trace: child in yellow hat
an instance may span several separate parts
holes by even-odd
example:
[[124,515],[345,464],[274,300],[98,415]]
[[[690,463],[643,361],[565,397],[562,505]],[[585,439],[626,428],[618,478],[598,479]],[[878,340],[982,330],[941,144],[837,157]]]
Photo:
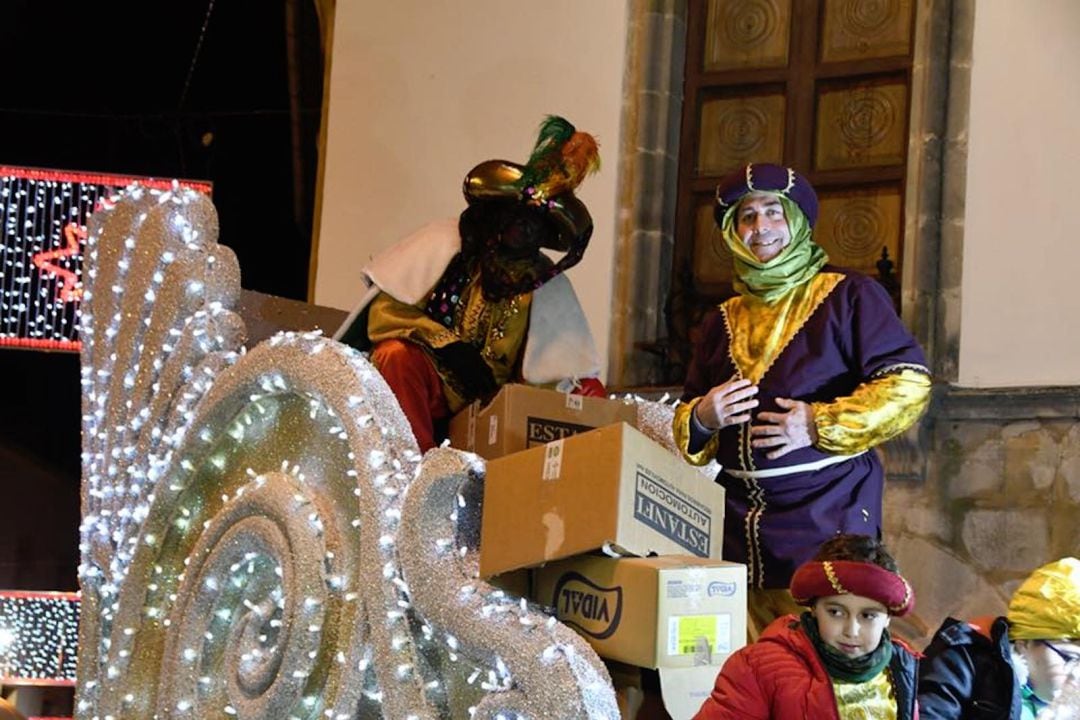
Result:
[[1061,692],[1070,674],[1080,669],[1080,559],[1067,557],[1040,567],[1030,575],[1012,596],[1006,616],[982,626],[947,618],[926,650],[926,658],[920,666],[919,703],[922,720],[949,719],[1027,720],[1033,718]]

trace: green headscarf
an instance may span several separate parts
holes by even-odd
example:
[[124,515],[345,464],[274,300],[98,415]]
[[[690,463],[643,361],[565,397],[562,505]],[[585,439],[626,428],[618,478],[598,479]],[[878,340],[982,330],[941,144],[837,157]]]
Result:
[[728,209],[724,216],[721,230],[723,238],[734,257],[735,289],[738,293],[757,297],[768,303],[772,303],[793,288],[811,279],[828,261],[827,253],[812,240],[812,229],[798,205],[779,193],[768,192],[764,193],[777,198],[782,205],[791,235],[791,242],[775,257],[763,264],[746,246],[735,231],[735,217],[741,201]]
[[813,644],[829,676],[835,680],[861,683],[876,677],[890,662],[893,656],[894,647],[888,629],[884,629],[877,648],[871,652],[856,658],[852,658],[830,646],[822,639],[816,618],[810,611],[802,613],[799,619],[802,628]]

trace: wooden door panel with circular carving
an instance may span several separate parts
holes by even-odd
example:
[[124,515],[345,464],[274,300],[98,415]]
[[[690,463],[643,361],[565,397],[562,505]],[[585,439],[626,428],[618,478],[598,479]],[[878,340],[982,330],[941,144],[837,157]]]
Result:
[[788,63],[791,0],[709,0],[703,70],[709,72],[745,68],[785,67]]
[[782,162],[783,155],[785,116],[785,97],[781,92],[766,95],[711,98],[703,101],[700,118],[700,131],[697,175],[715,176],[751,161]]
[[913,32],[912,23],[912,0],[825,0],[821,48],[821,58],[823,62],[833,62],[895,56],[906,56],[910,53]]
[[907,84],[901,81],[888,83],[860,82],[853,86],[825,89],[819,93],[816,129],[814,170],[830,170],[843,168],[903,164],[907,143]]
[[704,312],[733,293],[731,259],[712,220],[711,195],[718,179],[748,162],[773,162],[789,165],[806,175],[821,197],[821,214],[814,236],[828,251],[834,264],[850,267],[880,279],[895,299],[900,295],[893,268],[903,267],[903,216],[916,12],[924,11],[914,0],[710,0],[688,3],[688,27],[675,240],[669,298],[665,308],[669,331],[667,367],[672,368],[671,382],[679,382],[688,360],[693,326]]
[[902,200],[901,192],[896,187],[850,190],[821,194],[819,218],[815,232],[816,241],[828,252],[832,264],[850,268],[868,275],[877,274],[877,262],[881,259],[883,248],[893,260],[899,256]]

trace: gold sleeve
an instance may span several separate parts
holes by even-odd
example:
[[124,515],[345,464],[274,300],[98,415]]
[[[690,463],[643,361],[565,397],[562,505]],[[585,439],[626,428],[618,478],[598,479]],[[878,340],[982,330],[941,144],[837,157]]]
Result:
[[693,410],[701,398],[694,399],[687,403],[682,403],[675,408],[673,419],[673,438],[683,457],[692,465],[703,466],[715,458],[718,447],[718,434],[714,433],[700,450],[694,453],[689,452],[689,445],[691,437],[691,426]]
[[897,372],[884,375],[860,384],[850,396],[838,398],[831,403],[811,403],[818,439],[815,445],[818,449],[835,454],[853,454],[867,450],[902,433],[915,423],[930,403],[931,379],[926,372],[904,367]]
[[385,292],[380,292],[369,305],[368,326],[368,336],[373,344],[386,339],[408,338],[434,349],[440,348],[460,339],[456,334],[427,315],[421,308],[398,301]]

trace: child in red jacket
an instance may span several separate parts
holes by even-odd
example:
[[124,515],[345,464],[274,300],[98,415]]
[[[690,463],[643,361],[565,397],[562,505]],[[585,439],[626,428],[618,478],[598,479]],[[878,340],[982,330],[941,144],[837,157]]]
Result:
[[887,720],[918,720],[916,697],[917,656],[907,645],[891,638],[887,630],[891,616],[901,616],[913,609],[913,592],[884,546],[875,538],[858,535],[839,535],[822,545],[814,559],[800,566],[793,577],[790,589],[796,601],[811,608],[799,617],[788,615],[772,622],[757,642],[735,653],[723,666],[712,692],[695,717],[704,720],[760,720],[802,718],[813,720],[850,720],[868,718]]

